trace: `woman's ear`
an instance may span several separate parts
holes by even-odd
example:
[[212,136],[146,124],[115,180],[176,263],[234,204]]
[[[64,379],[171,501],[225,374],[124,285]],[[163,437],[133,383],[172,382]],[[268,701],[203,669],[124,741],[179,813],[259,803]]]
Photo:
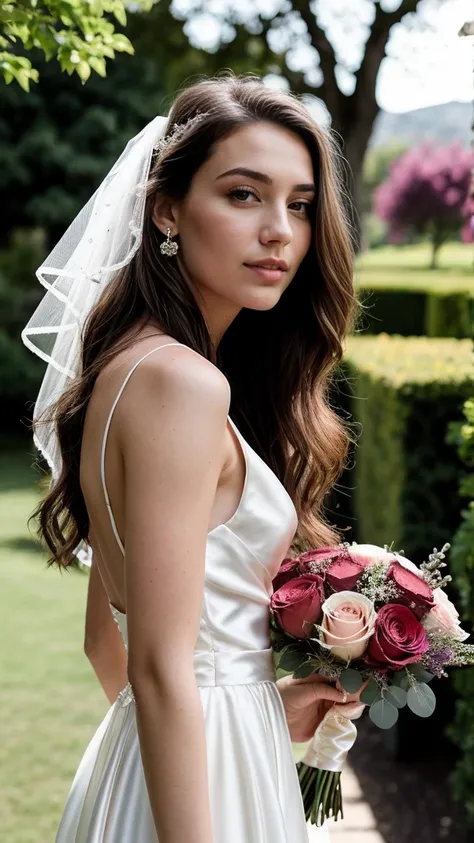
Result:
[[178,217],[177,206],[168,199],[161,197],[157,197],[152,212],[152,220],[163,235],[166,235],[168,228],[170,228],[172,238],[178,234]]

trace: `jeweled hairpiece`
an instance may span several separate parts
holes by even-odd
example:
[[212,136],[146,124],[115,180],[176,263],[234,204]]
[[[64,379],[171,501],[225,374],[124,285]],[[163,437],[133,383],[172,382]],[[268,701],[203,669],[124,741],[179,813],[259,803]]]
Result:
[[160,137],[158,141],[153,148],[156,154],[161,155],[166,150],[175,142],[181,138],[191,127],[200,122],[207,116],[208,112],[198,112],[196,115],[188,119],[185,123],[179,124],[175,124],[170,133],[163,137]]

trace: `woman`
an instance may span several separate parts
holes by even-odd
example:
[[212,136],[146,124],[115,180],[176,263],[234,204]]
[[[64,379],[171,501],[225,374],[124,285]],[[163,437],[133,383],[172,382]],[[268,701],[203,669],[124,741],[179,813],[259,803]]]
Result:
[[[349,434],[328,403],[328,386],[357,306],[352,284],[353,252],[342,202],[335,147],[329,133],[320,128],[297,97],[267,89],[259,79],[228,76],[197,83],[179,93],[167,121],[159,117],[132,140],[99,189],[38,272],[49,291],[22,336],[49,364],[36,406],[36,440],[53,469],[53,485],[38,509],[41,533],[56,564],[67,567],[84,546],[93,550],[86,627],[86,650],[112,706],[85,753],[72,786],[57,837],[58,843],[304,843],[308,838],[291,741],[308,740],[329,705],[356,700],[316,677],[298,682],[287,676],[276,684],[269,637],[269,605],[273,579],[294,540],[313,547],[341,541],[321,515],[323,498],[343,469]],[[320,829],[318,839],[327,840],[327,829]]]

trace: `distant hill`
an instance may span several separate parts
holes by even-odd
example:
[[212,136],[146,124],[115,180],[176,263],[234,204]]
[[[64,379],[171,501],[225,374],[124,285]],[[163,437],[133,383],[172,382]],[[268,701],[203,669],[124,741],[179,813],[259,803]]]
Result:
[[376,120],[369,147],[375,147],[393,141],[406,140],[411,144],[417,144],[427,140],[438,145],[444,145],[459,140],[464,146],[469,147],[471,140],[471,125],[473,118],[473,107],[469,102],[452,102],[419,109],[403,113],[380,112]]

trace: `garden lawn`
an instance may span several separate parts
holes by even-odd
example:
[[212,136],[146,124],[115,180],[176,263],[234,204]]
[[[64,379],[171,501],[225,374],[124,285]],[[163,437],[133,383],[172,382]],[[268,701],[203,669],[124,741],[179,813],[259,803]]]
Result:
[[423,243],[412,246],[386,246],[371,250],[363,254],[357,261],[356,274],[356,286],[372,288],[383,287],[407,288],[415,290],[433,289],[441,291],[471,290],[474,294],[474,244],[452,243],[444,244],[439,253],[439,269],[429,270],[431,252],[429,244]]
[[46,569],[46,556],[28,531],[26,521],[38,498],[37,474],[29,468],[34,457],[26,455],[14,445],[2,443],[0,454],[0,782],[0,843],[52,843],[75,770],[89,740],[108,709],[108,703],[83,652],[83,631],[87,576],[76,571],[62,575],[55,569]]

